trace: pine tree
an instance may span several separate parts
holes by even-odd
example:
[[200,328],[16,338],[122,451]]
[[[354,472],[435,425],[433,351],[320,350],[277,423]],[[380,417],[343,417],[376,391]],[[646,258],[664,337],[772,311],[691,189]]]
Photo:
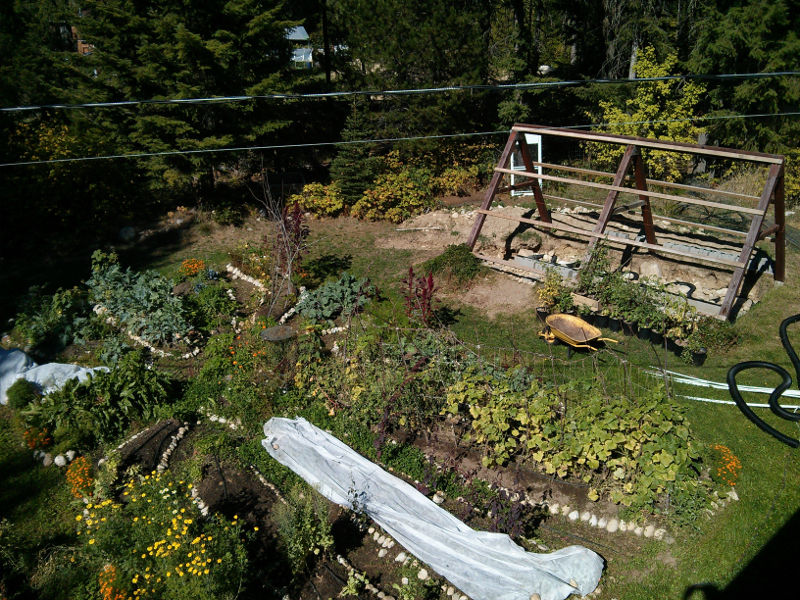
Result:
[[[332,162],[330,171],[332,180],[339,188],[346,204],[351,205],[358,201],[373,182],[377,170],[376,159],[370,156],[373,144],[341,144],[337,146],[338,151],[336,156]],[[342,133],[342,140],[348,142],[369,139],[371,133],[364,113],[360,111],[354,106],[352,114],[348,118]]]

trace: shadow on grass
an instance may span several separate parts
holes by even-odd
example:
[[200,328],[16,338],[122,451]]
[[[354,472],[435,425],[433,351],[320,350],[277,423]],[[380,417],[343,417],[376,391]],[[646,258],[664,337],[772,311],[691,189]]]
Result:
[[704,582],[689,586],[683,596],[683,600],[696,600],[703,598],[710,600],[722,599],[731,600],[762,598],[766,599],[787,597],[791,595],[790,589],[797,586],[793,583],[797,567],[797,545],[800,538],[800,510],[798,510],[743,569],[730,584],[721,590],[712,583]]
[[317,258],[309,260],[304,263],[302,268],[308,273],[308,278],[313,285],[319,285],[323,283],[330,277],[339,277],[341,273],[351,268],[353,255],[349,254],[340,256],[333,254],[326,254]]

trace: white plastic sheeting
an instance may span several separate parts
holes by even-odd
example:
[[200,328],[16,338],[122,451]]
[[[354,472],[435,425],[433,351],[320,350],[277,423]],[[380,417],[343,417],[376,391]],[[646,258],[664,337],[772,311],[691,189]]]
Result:
[[544,600],[561,600],[574,593],[585,595],[595,590],[602,573],[603,559],[589,549],[579,546],[571,546],[549,554],[532,554],[514,543],[508,535],[473,530],[400,479],[388,473],[341,442],[303,419],[273,418],[263,426],[266,438],[261,442],[272,457],[298,474],[328,499],[342,506],[361,509],[406,549],[474,600],[530,600],[535,592]]
[[44,392],[49,392],[59,388],[68,380],[76,377],[81,381],[86,379],[88,373],[99,370],[108,371],[107,367],[86,368],[68,364],[52,363],[39,366],[26,354],[20,350],[0,350],[0,404],[6,404],[7,400],[6,392],[18,379],[23,378],[40,386]]

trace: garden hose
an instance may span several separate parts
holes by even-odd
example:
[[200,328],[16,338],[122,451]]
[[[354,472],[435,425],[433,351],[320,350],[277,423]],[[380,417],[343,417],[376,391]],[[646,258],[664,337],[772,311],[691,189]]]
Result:
[[[762,361],[745,361],[737,364],[730,368],[727,375],[727,380],[729,391],[741,412],[757,426],[777,439],[793,448],[799,448],[800,440],[792,438],[778,431],[766,423],[756,415],[743,399],[739,391],[736,381],[736,375],[741,371],[754,368],[762,368],[774,371],[782,377],[784,381],[770,394],[769,406],[773,413],[783,419],[796,422],[800,420],[800,414],[790,412],[780,406],[778,401],[784,392],[792,386],[792,378],[788,372],[777,364]],[[800,360],[789,341],[787,331],[789,325],[800,320],[800,314],[782,320],[779,331],[781,342],[793,365],[799,382],[800,382]]]

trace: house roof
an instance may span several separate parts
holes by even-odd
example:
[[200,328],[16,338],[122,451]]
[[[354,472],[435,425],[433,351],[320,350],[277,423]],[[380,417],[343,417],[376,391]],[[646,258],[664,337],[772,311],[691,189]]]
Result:
[[293,28],[286,30],[287,39],[293,41],[307,41],[309,38],[308,34],[306,30],[303,26],[298,26]]

